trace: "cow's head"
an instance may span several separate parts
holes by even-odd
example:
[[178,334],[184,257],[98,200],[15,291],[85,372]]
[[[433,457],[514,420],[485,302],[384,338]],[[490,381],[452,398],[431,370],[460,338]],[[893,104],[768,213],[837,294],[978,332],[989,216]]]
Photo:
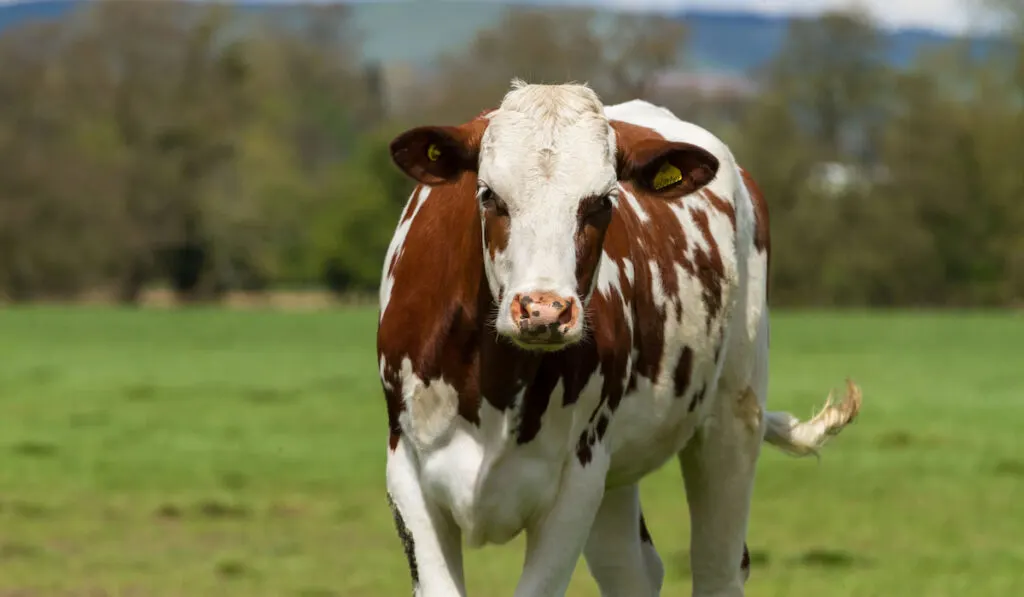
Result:
[[498,304],[495,325],[498,332],[526,349],[557,350],[581,339],[584,333],[584,308],[595,286],[605,233],[621,192],[619,182],[629,182],[633,192],[671,199],[693,192],[713,180],[719,161],[707,151],[686,143],[670,142],[651,130],[607,120],[599,97],[584,85],[529,85],[516,81],[498,109],[458,127],[433,126],[413,128],[391,142],[392,159],[407,175],[427,186],[452,182],[468,172],[475,172],[483,238],[483,262],[490,289]]

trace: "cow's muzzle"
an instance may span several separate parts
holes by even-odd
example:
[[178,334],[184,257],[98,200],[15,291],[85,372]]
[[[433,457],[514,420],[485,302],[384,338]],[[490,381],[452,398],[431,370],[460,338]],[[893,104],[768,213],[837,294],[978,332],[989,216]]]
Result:
[[573,297],[564,297],[552,292],[531,292],[517,294],[511,298],[511,317],[513,322],[514,338],[519,344],[529,347],[556,349],[578,340],[580,333],[580,316],[581,310],[579,300]]

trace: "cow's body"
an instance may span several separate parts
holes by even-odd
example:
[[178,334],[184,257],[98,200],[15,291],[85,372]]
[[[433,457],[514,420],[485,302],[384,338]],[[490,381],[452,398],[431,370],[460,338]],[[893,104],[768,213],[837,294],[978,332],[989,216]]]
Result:
[[[743,593],[746,525],[755,464],[766,432],[784,445],[793,440],[787,415],[764,412],[768,378],[768,210],[749,177],[737,165],[727,147],[712,134],[644,101],[604,108],[622,153],[632,137],[655,137],[699,146],[717,159],[717,174],[701,189],[669,200],[622,180],[594,263],[576,263],[587,336],[556,351],[526,351],[496,333],[495,305],[504,305],[492,281],[502,266],[502,232],[481,213],[476,198],[477,173],[467,170],[445,184],[418,186],[405,209],[383,268],[378,356],[391,424],[387,477],[389,493],[413,573],[417,596],[463,595],[461,540],[472,546],[506,542],[525,530],[528,536],[526,562],[517,597],[562,596],[581,552],[606,597],[648,597],[659,593],[663,569],[640,515],[638,481],[678,454],[683,469],[692,517],[694,596],[737,596]],[[475,134],[487,127],[488,115],[471,122]],[[576,246],[597,233],[582,225]],[[825,432],[803,444],[811,450]]]

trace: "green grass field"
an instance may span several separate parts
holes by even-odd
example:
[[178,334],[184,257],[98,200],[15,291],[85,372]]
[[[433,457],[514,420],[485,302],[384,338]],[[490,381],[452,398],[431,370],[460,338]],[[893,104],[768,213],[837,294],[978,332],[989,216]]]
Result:
[[[409,594],[408,573],[384,498],[385,418],[374,353],[375,315],[371,310],[301,313],[202,310],[174,312],[52,308],[0,309],[0,596],[279,597],[389,597]],[[773,318],[771,406],[807,417],[848,374],[863,386],[865,401],[861,417],[825,450],[822,460],[790,458],[767,449],[761,461],[749,537],[754,566],[747,593],[753,597],[935,597],[1024,596],[1024,316],[970,314],[843,314],[786,313]],[[646,516],[667,568],[665,595],[689,595],[687,510],[678,469],[672,462],[643,484]],[[511,595],[522,559],[521,539],[509,545],[469,552],[466,565],[471,596]],[[598,595],[582,562],[569,592],[574,597]]]

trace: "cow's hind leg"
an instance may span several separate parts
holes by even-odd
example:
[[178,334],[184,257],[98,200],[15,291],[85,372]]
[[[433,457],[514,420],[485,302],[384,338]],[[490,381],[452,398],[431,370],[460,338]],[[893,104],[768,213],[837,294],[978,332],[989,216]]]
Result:
[[387,470],[387,482],[388,500],[393,513],[398,534],[403,545],[411,573],[414,597],[465,597],[460,530],[454,522],[426,499],[420,486],[415,457],[411,453],[405,439],[401,439],[394,451],[388,453]]
[[711,405],[712,413],[679,455],[691,518],[691,560],[693,597],[742,597],[749,572],[749,557],[745,542],[756,467],[764,437],[766,400],[768,385],[768,321],[766,313],[757,324],[757,335],[750,341],[738,330],[727,353]]
[[599,586],[602,597],[656,597],[660,594],[664,573],[663,565],[644,523],[640,505],[638,484],[607,490],[589,535],[584,554],[589,570]]
[[723,392],[717,396],[718,412],[697,434],[679,456],[685,484],[691,519],[691,562],[694,597],[742,597],[744,583],[749,572],[745,542],[753,482],[763,434],[763,412],[756,393],[749,387],[740,392]]

